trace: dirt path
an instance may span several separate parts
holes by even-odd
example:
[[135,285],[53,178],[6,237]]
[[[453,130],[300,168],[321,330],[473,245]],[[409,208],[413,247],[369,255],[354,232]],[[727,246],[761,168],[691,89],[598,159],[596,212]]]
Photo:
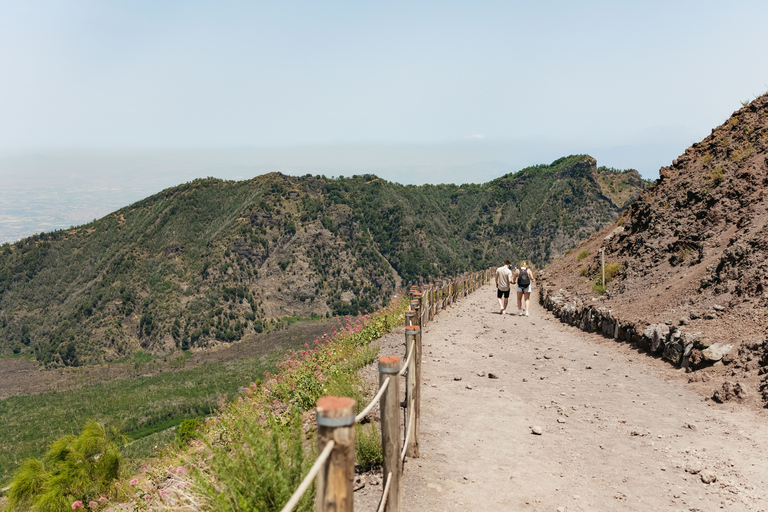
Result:
[[[531,299],[531,317],[499,315],[493,287],[487,286],[440,314],[424,331],[421,457],[405,462],[403,510],[410,511],[603,511],[612,510],[657,511],[768,511],[768,413],[715,404],[689,389],[679,371],[617,342],[561,324]],[[356,510],[373,510],[382,487],[375,477],[356,493]],[[381,353],[401,354],[402,336],[393,335],[386,340]],[[708,473],[717,477],[715,482],[704,484]],[[542,435],[532,433],[533,426],[541,429]]]

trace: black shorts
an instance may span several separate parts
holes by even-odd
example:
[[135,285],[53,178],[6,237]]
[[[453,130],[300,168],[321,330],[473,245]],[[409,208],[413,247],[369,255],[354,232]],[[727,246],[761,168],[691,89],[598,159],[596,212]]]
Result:
[[497,290],[497,298],[509,298],[510,294],[510,290],[502,291],[504,290],[498,289]]

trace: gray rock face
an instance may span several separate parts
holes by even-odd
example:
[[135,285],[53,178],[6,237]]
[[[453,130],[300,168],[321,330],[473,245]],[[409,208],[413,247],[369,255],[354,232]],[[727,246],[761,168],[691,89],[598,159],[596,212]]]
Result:
[[644,331],[643,335],[648,341],[651,353],[657,353],[664,349],[665,344],[671,328],[665,324],[650,324]]
[[732,349],[733,345],[729,344],[714,343],[702,351],[702,354],[705,360],[712,362],[720,361],[723,357],[726,354]]

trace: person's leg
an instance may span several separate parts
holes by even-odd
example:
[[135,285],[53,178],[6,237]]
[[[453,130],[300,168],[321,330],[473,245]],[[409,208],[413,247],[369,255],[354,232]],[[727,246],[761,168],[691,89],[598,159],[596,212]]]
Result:
[[506,306],[505,301],[503,297],[503,291],[499,289],[497,289],[497,296],[499,304],[500,310],[500,315],[504,310]]
[[506,310],[508,306],[509,296],[507,295],[505,295],[503,302],[503,309],[502,313]]
[[522,300],[523,292],[519,291],[517,291],[517,302],[518,314],[521,314],[522,310]]
[[530,292],[526,292],[524,293],[525,297],[525,316],[529,316],[529,310],[530,296]]

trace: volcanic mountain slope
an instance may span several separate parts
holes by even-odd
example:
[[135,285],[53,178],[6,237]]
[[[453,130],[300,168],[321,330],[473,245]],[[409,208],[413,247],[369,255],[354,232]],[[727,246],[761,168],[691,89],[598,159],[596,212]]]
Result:
[[589,233],[615,220],[627,203],[644,185],[636,172],[597,168],[593,158],[579,155],[523,170],[481,185],[442,185],[404,186],[369,175],[332,179],[319,176],[291,177],[273,173],[245,181],[197,180],[162,192],[80,228],[35,236],[0,248],[0,353],[31,353],[48,365],[75,365],[122,358],[141,348],[161,355],[180,348],[203,347],[234,340],[269,327],[278,317],[353,314],[381,303],[405,281],[428,280],[497,264],[505,258],[526,258],[540,265],[568,249]]
[[[545,271],[543,281],[550,290],[562,288],[567,297],[585,303],[598,299],[616,318],[637,324],[640,332],[648,324],[666,324],[672,331],[701,332],[707,339],[703,345],[715,342],[736,345],[723,360],[727,367],[717,364],[713,370],[748,378],[768,362],[764,341],[768,324],[768,184],[768,95],[763,95],[739,110],[701,142],[695,144],[669,166],[660,169],[660,178],[628,208],[617,222],[599,232]],[[605,247],[605,260],[609,279],[604,296],[600,296],[601,264],[600,247]],[[695,349],[691,359],[693,369],[707,365]]]

